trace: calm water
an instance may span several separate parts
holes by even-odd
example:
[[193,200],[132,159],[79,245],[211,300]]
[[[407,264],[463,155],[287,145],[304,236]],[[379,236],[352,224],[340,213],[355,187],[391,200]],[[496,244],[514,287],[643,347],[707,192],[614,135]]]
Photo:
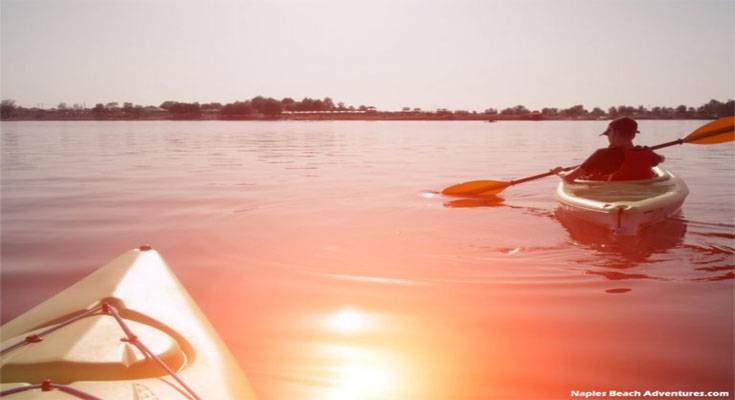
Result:
[[[685,145],[661,150],[669,167],[685,179],[691,191],[682,212],[637,239],[613,240],[604,232],[558,219],[552,191],[559,179],[552,177],[507,189],[501,203],[458,207],[435,192],[464,180],[518,178],[577,163],[595,148],[605,146],[602,122],[15,122],[2,125],[2,321],[7,321],[130,248],[149,243],[161,252],[230,346],[259,395],[267,399],[401,399],[570,398],[570,390],[672,390],[733,391],[733,289],[735,169],[732,143],[705,146]],[[682,137],[701,125],[703,121],[642,121],[639,143],[651,145]]]

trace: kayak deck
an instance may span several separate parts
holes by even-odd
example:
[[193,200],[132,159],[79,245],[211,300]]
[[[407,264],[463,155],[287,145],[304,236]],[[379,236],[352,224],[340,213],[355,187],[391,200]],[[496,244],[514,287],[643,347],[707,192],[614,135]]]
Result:
[[157,252],[145,247],[129,251],[65,290],[4,325],[1,330],[0,378],[2,394],[14,392],[13,399],[51,398],[42,391],[75,391],[91,396],[86,398],[123,399],[190,399],[203,398],[242,399],[255,398],[253,390],[226,346]]
[[595,201],[608,203],[619,202],[636,202],[649,199],[653,197],[663,195],[668,192],[668,188],[661,186],[642,186],[638,187],[628,186],[622,186],[614,187],[607,186],[601,187],[582,188],[572,191],[575,196],[581,197]]

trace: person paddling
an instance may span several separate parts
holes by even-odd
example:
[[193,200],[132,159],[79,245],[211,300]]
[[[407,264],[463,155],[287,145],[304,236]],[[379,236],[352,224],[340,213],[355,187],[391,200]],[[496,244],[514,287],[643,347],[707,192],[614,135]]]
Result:
[[609,147],[597,150],[578,167],[567,173],[563,173],[560,166],[551,171],[558,175],[567,182],[572,182],[578,178],[593,180],[614,181],[648,179],[655,176],[651,168],[663,162],[665,157],[654,152],[650,148],[633,145],[633,139],[638,132],[638,123],[630,117],[621,117],[610,122],[607,129],[601,134],[608,137]]

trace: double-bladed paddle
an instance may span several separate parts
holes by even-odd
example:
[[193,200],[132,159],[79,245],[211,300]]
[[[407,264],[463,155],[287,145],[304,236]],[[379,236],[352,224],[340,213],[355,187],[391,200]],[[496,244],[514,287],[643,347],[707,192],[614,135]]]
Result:
[[[683,138],[650,147],[653,150],[680,144],[688,143],[697,144],[713,144],[727,142],[735,140],[735,117],[730,116],[716,120],[702,126]],[[489,197],[494,196],[501,192],[510,186],[554,175],[552,171],[520,179],[508,181],[480,180],[470,181],[458,184],[445,188],[441,193],[445,195],[465,197]],[[569,167],[563,168],[562,171],[569,171],[579,166],[577,165]]]

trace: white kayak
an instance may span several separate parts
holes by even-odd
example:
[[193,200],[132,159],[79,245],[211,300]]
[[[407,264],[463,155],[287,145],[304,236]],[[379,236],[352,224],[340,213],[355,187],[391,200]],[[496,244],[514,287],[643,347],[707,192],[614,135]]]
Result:
[[573,184],[562,180],[559,184],[555,196],[560,203],[562,210],[578,218],[609,229],[616,234],[625,235],[636,235],[645,227],[660,221],[673,214],[680,209],[689,192],[686,184],[682,179],[665,168],[658,166],[652,169],[656,176],[652,179],[624,181],[598,181],[576,180]]
[[125,253],[82,280],[2,326],[0,330],[2,339],[0,361],[0,395],[9,399],[71,399],[75,398],[119,400],[154,399],[252,399],[255,394],[236,361],[209,322],[158,253],[146,246]]

